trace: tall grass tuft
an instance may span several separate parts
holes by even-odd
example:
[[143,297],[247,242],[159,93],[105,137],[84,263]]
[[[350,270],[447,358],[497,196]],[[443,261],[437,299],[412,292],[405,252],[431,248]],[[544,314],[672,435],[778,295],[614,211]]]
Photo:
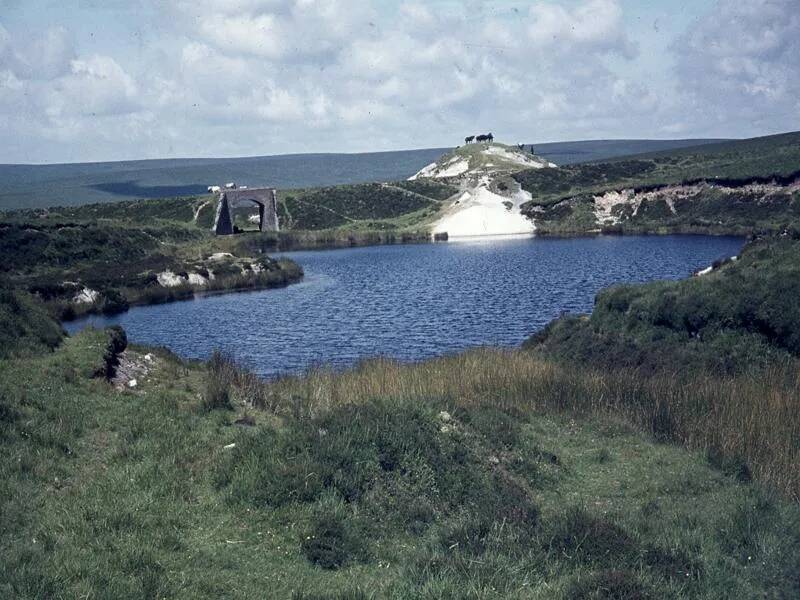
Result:
[[219,409],[233,409],[232,400],[234,385],[238,368],[230,357],[215,349],[208,363],[203,400],[203,407],[206,412]]

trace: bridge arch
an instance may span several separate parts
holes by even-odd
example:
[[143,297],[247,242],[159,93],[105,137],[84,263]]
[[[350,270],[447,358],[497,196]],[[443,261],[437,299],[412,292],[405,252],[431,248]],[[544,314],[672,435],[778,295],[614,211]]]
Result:
[[226,189],[220,191],[214,223],[212,230],[218,235],[228,235],[234,233],[233,209],[244,203],[253,203],[257,205],[259,210],[259,231],[279,231],[279,226],[277,212],[277,195],[275,189],[267,188],[247,188],[245,189]]

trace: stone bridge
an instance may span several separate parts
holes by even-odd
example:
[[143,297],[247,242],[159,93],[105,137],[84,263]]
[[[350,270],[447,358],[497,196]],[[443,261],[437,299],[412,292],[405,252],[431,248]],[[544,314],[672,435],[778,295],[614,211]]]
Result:
[[269,188],[236,188],[234,189],[223,189],[219,191],[219,196],[214,224],[212,230],[218,235],[228,235],[234,233],[234,220],[233,210],[244,203],[252,203],[257,205],[259,210],[259,231],[279,231],[276,198],[276,190]]

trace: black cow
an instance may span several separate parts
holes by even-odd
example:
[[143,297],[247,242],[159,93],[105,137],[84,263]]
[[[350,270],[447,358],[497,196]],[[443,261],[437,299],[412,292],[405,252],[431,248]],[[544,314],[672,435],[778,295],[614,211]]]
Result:
[[465,143],[468,144],[472,142],[475,138],[475,136],[473,135],[465,138]]

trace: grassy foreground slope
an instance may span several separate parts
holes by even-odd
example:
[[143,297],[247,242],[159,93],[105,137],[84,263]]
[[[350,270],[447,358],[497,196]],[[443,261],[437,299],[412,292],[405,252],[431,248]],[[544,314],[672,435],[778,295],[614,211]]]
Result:
[[[279,597],[294,598],[664,598],[795,597],[800,589],[800,508],[777,497],[720,458],[659,442],[607,408],[608,393],[630,384],[630,380],[562,369],[521,352],[478,351],[409,367],[378,360],[339,376],[323,372],[264,385],[218,356],[207,365],[187,363],[164,351],[121,347],[116,333],[90,330],[68,339],[54,352],[23,360],[0,360],[0,444],[5,459],[0,466],[0,593],[7,598]],[[114,387],[100,376],[115,359],[138,369],[136,387]],[[652,388],[663,400],[682,386],[673,382],[673,388]]]

